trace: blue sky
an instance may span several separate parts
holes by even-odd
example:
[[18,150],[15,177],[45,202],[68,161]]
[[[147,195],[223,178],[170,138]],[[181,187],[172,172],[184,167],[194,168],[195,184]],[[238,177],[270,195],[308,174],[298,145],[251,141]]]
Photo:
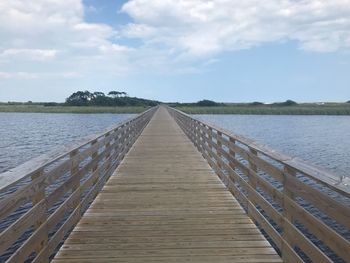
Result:
[[73,92],[79,90],[101,91],[106,92],[113,90],[125,91],[130,95],[165,101],[197,101],[203,98],[226,102],[242,102],[257,101],[270,102],[291,99],[301,102],[318,101],[350,101],[350,0],[327,1],[323,0],[286,1],[272,0],[261,1],[255,0],[239,1],[205,0],[136,0],[122,1],[100,0],[68,0],[64,1],[44,0],[23,1],[19,0],[5,0],[0,7],[0,101],[62,101]]

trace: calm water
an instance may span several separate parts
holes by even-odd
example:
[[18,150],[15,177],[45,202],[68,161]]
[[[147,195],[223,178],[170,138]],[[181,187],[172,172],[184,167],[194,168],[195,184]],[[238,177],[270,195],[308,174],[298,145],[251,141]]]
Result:
[[133,114],[63,114],[41,113],[0,113],[0,173],[16,166],[32,158],[49,151],[60,145],[68,144],[85,136],[97,133],[115,124],[133,116]]
[[[350,117],[346,116],[339,117],[333,116],[265,116],[243,115],[195,115],[196,118],[210,122],[234,132],[256,140],[290,155],[295,155],[324,167],[339,175],[349,176],[350,160]],[[33,113],[0,113],[0,172],[5,171],[41,154],[45,153],[59,145],[66,144],[91,134],[99,132],[110,126],[133,116],[132,114],[55,114]],[[15,244],[7,254],[1,258],[0,262],[9,256],[16,247],[28,237],[24,235]],[[0,230],[7,226],[10,222],[3,222],[0,226]],[[343,262],[335,257],[335,262]],[[25,210],[19,212],[24,214]]]
[[[321,166],[339,175],[350,176],[350,116],[297,116],[251,115],[194,115],[196,118],[210,122],[234,132],[256,140],[289,155],[296,156]],[[59,145],[68,144],[83,137],[103,130],[108,127],[133,116],[133,114],[65,114],[31,113],[0,113],[0,173],[5,171],[41,154],[45,153]]]
[[333,172],[338,175],[346,176],[350,176],[350,116],[291,116],[269,115],[193,115],[194,117],[217,125],[233,132],[255,140],[268,145],[283,153],[293,156],[297,156],[303,159],[323,167]]

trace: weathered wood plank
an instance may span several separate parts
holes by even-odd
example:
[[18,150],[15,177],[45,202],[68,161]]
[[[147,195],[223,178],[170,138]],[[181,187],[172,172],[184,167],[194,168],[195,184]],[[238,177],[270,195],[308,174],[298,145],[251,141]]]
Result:
[[177,124],[170,116],[166,109],[161,107],[122,162],[85,213],[56,256],[53,262],[82,262],[86,261],[103,262],[112,259],[119,262],[151,262],[172,262],[175,257],[177,262],[214,262],[210,260],[221,262],[281,262],[280,258],[228,190],[223,184]]

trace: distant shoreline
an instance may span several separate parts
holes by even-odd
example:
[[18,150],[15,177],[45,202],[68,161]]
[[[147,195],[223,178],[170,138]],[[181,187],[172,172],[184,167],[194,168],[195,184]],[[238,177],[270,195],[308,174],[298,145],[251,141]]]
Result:
[[0,112],[4,112],[37,113],[78,113],[82,114],[101,113],[115,113],[120,114],[127,113],[125,114],[132,113],[140,113],[146,110],[149,107],[143,106],[118,106],[120,107],[112,106],[55,106],[33,105],[26,104],[24,105],[12,105],[0,104]]
[[[292,106],[283,106],[261,105],[256,106],[247,104],[232,104],[217,106],[176,106],[176,108],[189,114],[231,114],[254,115],[341,115],[350,116],[350,103],[329,103],[322,105],[307,103],[309,104],[300,104]],[[58,106],[47,106],[40,104],[0,104],[0,112],[45,113],[79,113],[83,114],[100,113],[114,113],[118,114],[129,113],[138,113],[142,112],[148,108],[147,106],[64,106],[60,105]]]
[[189,114],[226,114],[259,115],[346,115],[346,116],[350,115],[350,103],[330,103],[322,105],[312,104],[300,104],[292,106],[283,106],[261,105],[257,106],[246,104],[231,104],[223,106],[213,106],[209,107],[193,106],[180,106],[176,107],[176,108]]

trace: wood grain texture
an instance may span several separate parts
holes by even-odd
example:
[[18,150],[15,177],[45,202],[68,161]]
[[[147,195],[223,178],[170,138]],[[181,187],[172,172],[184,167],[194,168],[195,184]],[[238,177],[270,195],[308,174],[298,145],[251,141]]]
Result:
[[282,262],[280,258],[231,194],[226,188],[191,142],[172,118],[164,107],[160,107],[153,118],[82,218],[52,261],[57,262]]

